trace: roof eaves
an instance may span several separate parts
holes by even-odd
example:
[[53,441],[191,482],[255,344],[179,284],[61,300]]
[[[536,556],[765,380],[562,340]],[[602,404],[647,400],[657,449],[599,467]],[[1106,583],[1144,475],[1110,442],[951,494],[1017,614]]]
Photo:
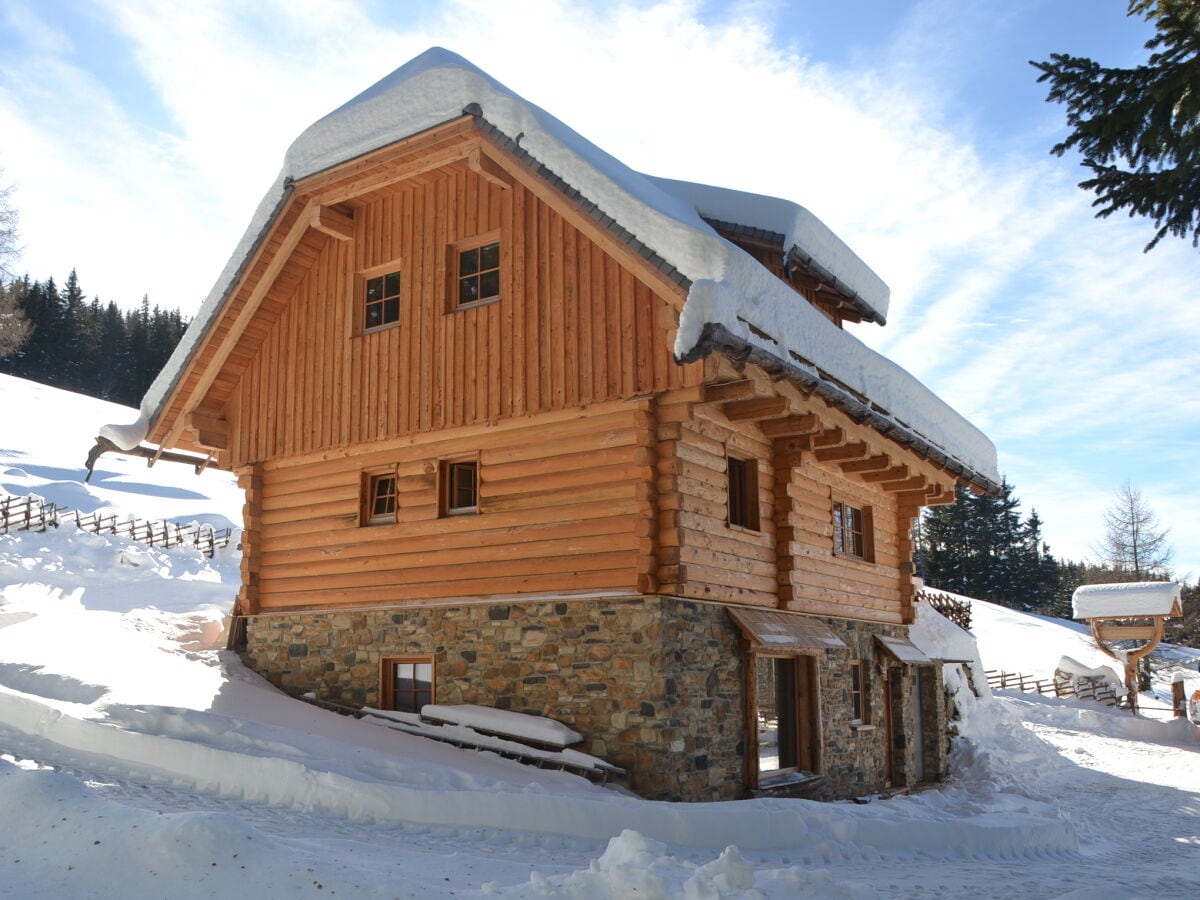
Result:
[[475,116],[479,129],[493,141],[525,164],[537,175],[574,202],[582,213],[590,218],[643,259],[654,269],[666,275],[669,280],[686,291],[691,288],[691,280],[631,232],[625,228],[572,185],[519,145],[519,140],[509,136],[484,117],[481,111],[469,107],[463,111]]
[[693,362],[717,351],[739,361],[757,365],[770,374],[781,376],[803,390],[819,396],[857,421],[869,425],[889,439],[918,453],[954,476],[987,493],[995,495],[1001,493],[1001,485],[956,457],[874,403],[864,399],[821,370],[788,361],[733,334],[723,324],[705,323],[700,339],[682,363]]

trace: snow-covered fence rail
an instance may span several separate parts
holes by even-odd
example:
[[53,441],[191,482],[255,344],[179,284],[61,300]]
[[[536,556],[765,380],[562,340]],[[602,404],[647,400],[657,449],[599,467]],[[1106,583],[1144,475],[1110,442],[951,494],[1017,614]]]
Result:
[[941,592],[926,590],[920,590],[917,595],[918,599],[927,602],[930,607],[963,629],[969,632],[971,625],[971,607],[969,603]]
[[210,525],[195,523],[181,524],[132,518],[121,519],[114,513],[95,512],[85,513],[48,503],[35,495],[20,497],[5,495],[0,497],[0,529],[5,533],[12,531],[44,531],[49,527],[57,528],[69,524],[95,534],[125,535],[136,541],[154,547],[169,548],[179,546],[192,546],[211,558],[217,549],[226,547],[232,538],[232,528],[217,529]]
[[53,504],[48,504],[41,498],[33,495],[21,497],[3,494],[0,498],[0,527],[6,535],[11,531],[33,531],[44,532],[49,527],[58,527],[58,514],[64,509]]
[[1110,706],[1120,706],[1120,701],[1113,686],[1109,684],[1098,685],[1089,681],[1072,682],[1055,679],[1035,679],[1020,673],[1011,673],[1000,670],[987,670],[986,674],[989,686],[994,690],[1016,689],[1022,692],[1035,692],[1042,695],[1090,700]]

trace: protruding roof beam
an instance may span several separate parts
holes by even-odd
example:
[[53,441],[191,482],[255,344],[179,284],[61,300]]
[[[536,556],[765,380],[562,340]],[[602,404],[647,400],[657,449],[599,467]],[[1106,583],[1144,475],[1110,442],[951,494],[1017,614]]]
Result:
[[789,404],[787,398],[775,396],[749,399],[728,402],[723,405],[723,412],[730,421],[745,421],[777,418],[787,415],[789,411]]
[[769,438],[777,438],[815,434],[821,430],[821,422],[817,415],[812,413],[801,415],[791,415],[781,418],[764,421],[761,427],[764,435]]
[[310,215],[309,224],[316,230],[340,241],[347,241],[352,239],[354,235],[354,222],[350,216],[326,206],[315,205],[310,208]]
[[859,441],[844,444],[838,447],[818,448],[813,452],[816,459],[823,462],[860,459],[865,457],[871,452],[866,443]]
[[869,472],[864,473],[860,476],[864,481],[876,483],[884,483],[897,481],[901,481],[910,477],[910,471],[907,465],[897,465],[881,471]]
[[881,471],[890,467],[891,459],[885,454],[877,454],[864,459],[840,463],[840,467],[845,474],[857,474]]
[[703,402],[708,403],[750,399],[758,396],[758,389],[757,384],[752,378],[717,384],[706,384],[703,388]]
[[836,447],[845,443],[846,439],[846,435],[844,429],[837,427],[825,429],[813,438],[813,445],[816,449]]

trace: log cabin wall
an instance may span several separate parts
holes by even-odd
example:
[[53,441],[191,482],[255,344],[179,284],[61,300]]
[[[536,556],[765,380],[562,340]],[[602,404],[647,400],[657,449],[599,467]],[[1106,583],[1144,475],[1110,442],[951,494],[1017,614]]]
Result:
[[[442,599],[552,592],[636,592],[655,571],[648,505],[654,482],[648,401],[615,401],[586,408],[514,420],[486,428],[460,428],[379,443],[370,448],[323,453],[255,467],[261,480],[259,534],[256,546],[257,587],[246,612],[381,604],[402,605]],[[446,459],[478,460],[478,514],[446,516],[439,504],[441,465]],[[396,522],[363,525],[362,499],[367,477],[385,473],[396,476]]]
[[[902,607],[902,583],[909,580],[902,572],[898,541],[899,521],[895,499],[888,492],[851,478],[806,456],[800,465],[792,468],[786,498],[782,503],[792,527],[791,555],[795,561],[786,587],[790,589],[785,609],[821,616],[837,616],[877,622],[906,623]],[[833,504],[836,500],[870,512],[870,561],[834,552]]]
[[[728,422],[714,406],[695,405],[692,420],[659,425],[658,464],[661,514],[660,583],[665,589],[690,598],[775,607],[816,615],[895,623],[905,623],[903,562],[900,536],[907,533],[908,520],[902,521],[894,496],[876,486],[844,475],[834,466],[817,462],[809,452],[782,454],[754,423]],[[757,473],[757,529],[729,525],[727,467],[730,456],[753,462]],[[834,552],[834,501],[865,510],[870,517],[869,561]]]
[[[772,502],[773,471],[771,467],[770,443],[755,426],[734,426],[700,407],[692,420],[659,425],[660,505],[665,524],[659,556],[662,566],[659,583],[666,589],[690,598],[752,605],[775,606],[777,602],[777,569]],[[758,530],[729,525],[727,467],[729,454],[757,466]]]
[[[307,254],[300,279],[283,279],[264,305],[266,321],[259,348],[227,395],[224,412],[233,422],[232,467],[331,447],[351,445],[661,391],[699,382],[700,365],[679,367],[670,356],[675,314],[670,305],[518,182],[504,189],[459,163],[353,201],[354,238],[350,242],[309,236],[298,250]],[[501,245],[501,300],[456,310],[450,304],[452,246],[482,235],[496,235]],[[394,325],[363,332],[363,273],[401,272],[400,319]]]

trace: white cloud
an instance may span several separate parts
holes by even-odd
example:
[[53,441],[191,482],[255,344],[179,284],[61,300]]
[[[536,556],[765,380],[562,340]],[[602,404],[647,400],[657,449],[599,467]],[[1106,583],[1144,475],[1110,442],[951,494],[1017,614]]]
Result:
[[[116,90],[74,65],[69,36],[33,24],[31,7],[20,7],[23,59],[0,65],[0,132],[6,136],[3,163],[18,184],[29,272],[60,277],[75,264],[87,290],[132,304],[147,290],[155,302],[192,308],[206,292],[279,166],[287,145],[303,128],[433,43],[458,52],[637,169],[795,199],[821,217],[890,283],[894,296],[889,328],[856,330],[984,426],[1001,443],[1002,461],[1025,503],[1042,511],[1052,545],[1085,548],[1095,537],[1080,540],[1118,482],[1078,445],[1152,458],[1170,435],[1196,442],[1198,372],[1192,348],[1200,338],[1198,255],[1181,242],[1141,255],[1150,225],[1116,218],[1096,223],[1067,160],[996,154],[946,115],[950,75],[987,27],[975,16],[931,26],[946,11],[943,0],[922,4],[890,51],[849,73],[795,52],[796,44],[767,31],[774,6],[749,4],[719,11],[698,2],[599,4],[465,0],[403,10],[409,22],[388,21],[386,5],[277,0],[266,3],[109,0],[106,19],[122,37],[168,116],[167,132],[147,126]],[[1186,504],[1163,491],[1163,510],[1195,525]],[[939,52],[933,69],[912,64],[952,37],[955,53]],[[1200,545],[1185,535],[1187,563],[1200,571]],[[1177,483],[1193,477],[1171,456]],[[1149,446],[1129,443],[1139,431],[1152,436]],[[1037,110],[1030,127],[1044,128],[1044,110]]]

